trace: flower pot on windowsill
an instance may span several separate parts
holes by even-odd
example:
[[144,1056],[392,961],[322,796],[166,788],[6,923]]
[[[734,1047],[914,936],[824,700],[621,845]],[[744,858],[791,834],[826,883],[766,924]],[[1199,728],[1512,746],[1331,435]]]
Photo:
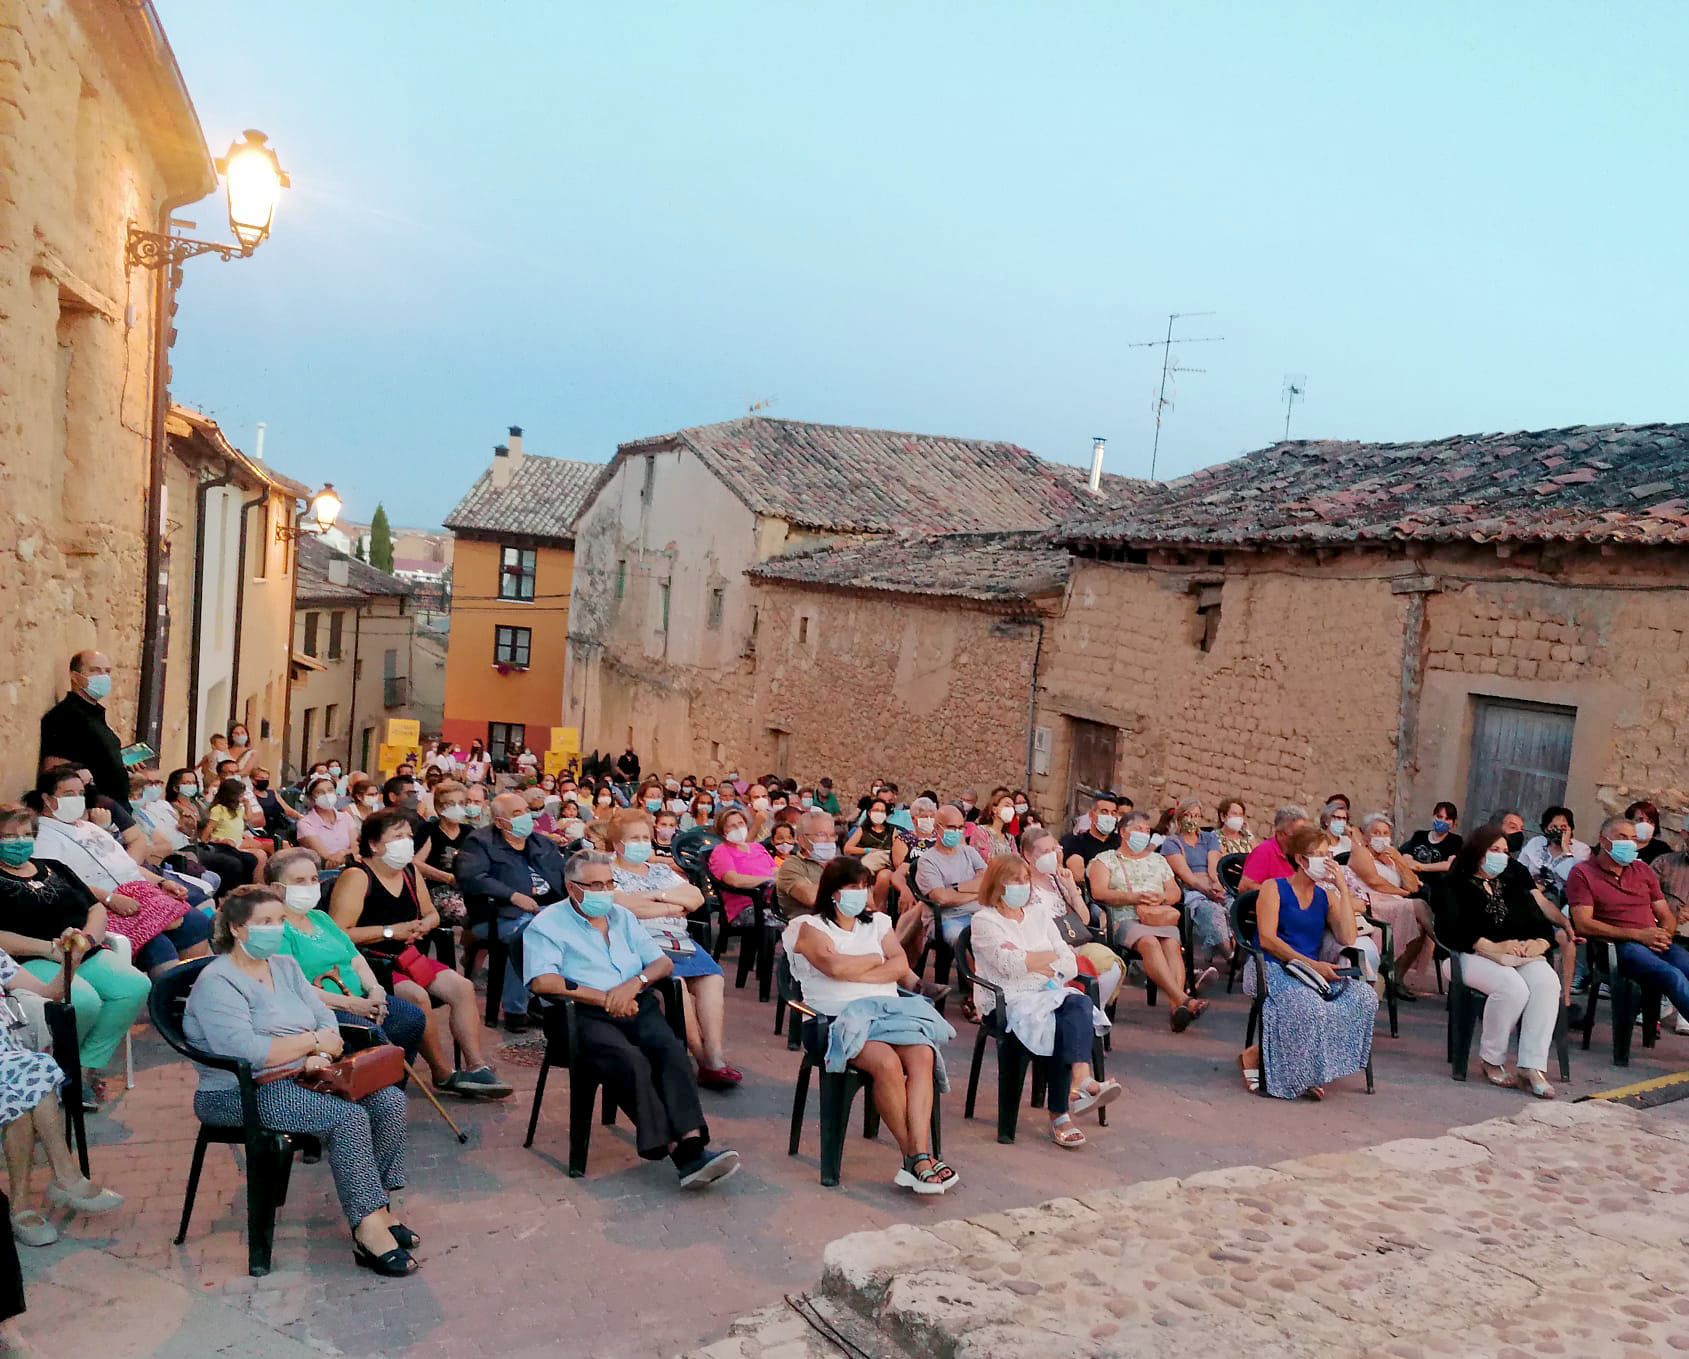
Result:
[[493,668],[502,676],[513,674],[527,673],[529,667],[516,665],[508,663],[494,663]]

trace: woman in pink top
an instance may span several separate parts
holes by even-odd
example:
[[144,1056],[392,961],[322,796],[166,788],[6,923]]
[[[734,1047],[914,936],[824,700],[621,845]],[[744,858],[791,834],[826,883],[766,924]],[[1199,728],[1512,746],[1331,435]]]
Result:
[[752,889],[765,886],[772,881],[775,871],[775,862],[766,845],[749,840],[749,826],[745,813],[736,807],[722,811],[716,818],[715,831],[722,841],[712,850],[709,860],[709,872],[723,887],[721,896],[727,920],[732,921],[751,906],[751,899],[743,892],[729,889]]

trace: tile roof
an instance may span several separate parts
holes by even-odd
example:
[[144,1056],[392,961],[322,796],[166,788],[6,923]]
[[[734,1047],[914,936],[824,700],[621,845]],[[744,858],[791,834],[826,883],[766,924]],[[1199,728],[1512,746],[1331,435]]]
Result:
[[1021,601],[1060,592],[1067,580],[1070,557],[1066,549],[1053,546],[1046,531],[1007,533],[879,537],[774,557],[746,571],[749,577],[778,583],[959,598],[987,602]]
[[604,470],[605,464],[524,454],[505,488],[494,486],[491,467],[484,471],[444,521],[447,530],[507,534],[567,541],[572,540],[575,522]]
[[[621,444],[616,461],[648,451],[679,447],[690,450],[753,512],[786,520],[801,527],[842,532],[931,533],[1045,528],[1096,506],[1080,469],[1053,464],[1014,444],[749,416]],[[1103,501],[1120,499],[1130,479],[1110,477]]]
[[308,500],[313,493],[308,487],[277,471],[273,466],[248,456],[232,444],[214,419],[180,403],[172,403],[166,416],[166,430],[171,438],[193,441],[201,454],[217,458],[233,469],[238,479],[247,485],[267,485],[301,500]]
[[1170,482],[1161,497],[1145,497],[1120,511],[1071,519],[1057,536],[1064,544],[1248,544],[1405,540],[1494,542],[1563,541],[1689,544],[1689,424],[1595,426],[1450,438],[1417,443],[1283,442]]
[[[301,603],[341,601],[359,601],[371,597],[409,597],[414,588],[411,584],[332,548],[315,537],[303,535],[299,538],[296,599]],[[342,560],[347,564],[347,583],[342,585],[330,579],[330,564]]]

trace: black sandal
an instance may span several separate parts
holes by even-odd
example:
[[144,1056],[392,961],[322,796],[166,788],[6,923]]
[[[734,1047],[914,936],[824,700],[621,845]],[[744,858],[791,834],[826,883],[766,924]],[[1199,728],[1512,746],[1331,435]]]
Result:
[[354,1258],[357,1265],[384,1277],[406,1277],[416,1272],[419,1267],[418,1263],[403,1247],[397,1247],[379,1256],[354,1239]]
[[421,1243],[421,1238],[407,1227],[402,1224],[395,1223],[390,1225],[389,1230],[400,1248],[408,1252],[416,1250]]

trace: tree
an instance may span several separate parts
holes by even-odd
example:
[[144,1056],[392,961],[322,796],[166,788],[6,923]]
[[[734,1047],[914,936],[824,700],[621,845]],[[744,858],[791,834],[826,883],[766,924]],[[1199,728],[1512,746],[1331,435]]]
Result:
[[366,550],[366,538],[361,534],[355,539],[353,555],[356,560],[368,563],[368,554]]
[[370,526],[369,564],[383,571],[389,572],[393,570],[394,562],[391,529],[383,504],[378,502]]

